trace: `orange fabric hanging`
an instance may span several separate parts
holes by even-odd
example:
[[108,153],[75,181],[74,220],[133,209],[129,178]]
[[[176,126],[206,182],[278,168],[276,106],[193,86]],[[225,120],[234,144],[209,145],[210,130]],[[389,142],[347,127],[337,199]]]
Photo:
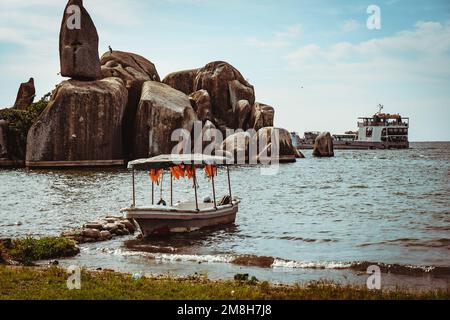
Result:
[[211,165],[206,165],[204,169],[205,172],[208,177],[211,178],[215,176],[217,172],[217,168],[215,166]]
[[186,166],[185,168],[186,172],[186,176],[190,179],[192,179],[194,175],[195,169],[195,167],[193,166]]
[[150,172],[150,178],[153,183],[157,183],[160,177],[161,173],[161,169],[151,169]]
[[179,165],[180,166],[171,167],[170,170],[171,173],[173,177],[174,177],[178,180],[185,177],[185,168],[184,170],[183,166]]

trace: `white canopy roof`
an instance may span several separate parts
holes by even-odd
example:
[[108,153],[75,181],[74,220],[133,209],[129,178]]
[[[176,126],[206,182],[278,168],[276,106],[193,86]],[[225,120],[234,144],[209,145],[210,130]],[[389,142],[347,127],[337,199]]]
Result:
[[214,165],[218,166],[223,165],[228,165],[229,163],[233,163],[233,161],[226,157],[218,156],[211,156],[200,154],[172,154],[168,155],[161,155],[156,157],[145,159],[140,159],[132,161],[128,163],[128,169],[165,169],[182,164],[187,165]]

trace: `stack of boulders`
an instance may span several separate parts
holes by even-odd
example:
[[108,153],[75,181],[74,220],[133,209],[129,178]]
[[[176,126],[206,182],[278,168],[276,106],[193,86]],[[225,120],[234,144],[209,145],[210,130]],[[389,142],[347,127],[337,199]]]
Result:
[[106,217],[106,218],[91,222],[86,224],[81,228],[62,233],[61,236],[70,238],[74,240],[78,243],[91,243],[96,242],[107,241],[120,236],[130,235],[134,234],[137,229],[134,222],[124,218],[120,217]]
[[[69,0],[65,9],[61,25],[59,47],[61,75],[71,79],[61,82],[53,92],[49,104],[28,132],[26,151],[26,163],[31,166],[44,162],[67,162],[76,163],[85,162],[100,163],[106,160],[127,160],[170,153],[177,142],[172,141],[171,133],[176,129],[192,130],[193,124],[198,121],[225,134],[230,129],[254,130],[258,131],[273,128],[275,111],[273,107],[256,101],[254,88],[235,67],[223,61],[214,61],[201,68],[171,73],[162,82],[153,62],[137,54],[110,49],[99,59],[99,39],[96,27],[81,0]],[[280,159],[298,157],[298,152],[292,146],[291,136],[283,132],[282,153]],[[24,105],[34,93],[32,79],[20,89],[24,98],[18,100],[17,105]],[[81,14],[79,20],[81,26],[74,25],[73,6],[79,6]],[[3,146],[0,151],[5,154]]]

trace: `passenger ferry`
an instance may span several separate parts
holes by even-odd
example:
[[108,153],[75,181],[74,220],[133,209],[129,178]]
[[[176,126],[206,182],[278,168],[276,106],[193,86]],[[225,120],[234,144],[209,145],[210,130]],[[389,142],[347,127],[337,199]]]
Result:
[[[400,114],[387,114],[382,112],[384,107],[380,104],[378,113],[371,117],[362,117],[358,119],[358,131],[354,132],[347,132],[344,134],[337,134],[333,135],[334,149],[409,149],[409,118],[402,117]],[[316,138],[320,132],[305,132],[303,140],[296,132],[291,133],[294,145],[299,149],[312,149]]]

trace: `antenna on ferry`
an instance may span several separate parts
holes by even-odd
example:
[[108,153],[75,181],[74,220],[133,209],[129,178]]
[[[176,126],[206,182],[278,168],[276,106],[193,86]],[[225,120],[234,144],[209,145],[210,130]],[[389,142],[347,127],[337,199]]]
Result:
[[378,105],[379,109],[378,114],[382,114],[381,113],[384,108],[384,105],[380,104]]

